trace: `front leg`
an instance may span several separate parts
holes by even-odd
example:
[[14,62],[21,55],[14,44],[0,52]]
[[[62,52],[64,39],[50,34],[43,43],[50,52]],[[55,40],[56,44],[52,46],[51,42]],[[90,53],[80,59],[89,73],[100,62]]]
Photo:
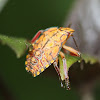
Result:
[[81,56],[81,53],[78,51],[68,46],[64,45],[63,46],[64,49],[69,51],[70,53],[70,55],[75,56],[81,57],[80,58],[80,63],[81,61],[80,66],[81,70],[82,70],[84,66],[83,65],[83,61],[82,63],[83,60]]
[[71,54],[76,56],[81,57],[81,53],[78,51],[68,46],[64,45],[63,46],[64,49],[69,51]]

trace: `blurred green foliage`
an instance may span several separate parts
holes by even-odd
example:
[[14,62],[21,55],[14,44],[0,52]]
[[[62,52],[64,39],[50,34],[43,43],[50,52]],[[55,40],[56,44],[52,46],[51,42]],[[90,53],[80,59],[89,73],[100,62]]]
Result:
[[31,44],[26,40],[27,39],[21,38],[9,37],[5,35],[1,35],[0,33],[0,40],[3,45],[8,45],[16,54],[17,58],[20,58],[26,51]]

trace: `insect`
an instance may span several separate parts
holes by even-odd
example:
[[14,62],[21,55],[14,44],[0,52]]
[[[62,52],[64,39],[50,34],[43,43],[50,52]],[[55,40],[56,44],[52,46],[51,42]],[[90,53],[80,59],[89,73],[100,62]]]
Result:
[[[58,60],[58,55],[60,55],[62,59],[63,63],[65,78],[67,86],[68,86],[68,82],[67,82],[69,78],[68,75],[67,66],[66,62],[65,55],[61,50],[63,48],[69,51],[73,54],[80,57],[80,52],[72,48],[65,45],[66,42],[69,37],[73,35],[71,34],[75,31],[73,29],[66,27],[68,28],[60,27],[61,28],[55,27],[51,27],[53,28],[46,28],[48,29],[38,31],[36,35],[35,35],[31,41],[32,47],[31,51],[30,49],[28,55],[26,57],[25,66],[26,64],[26,69],[29,73],[30,71],[34,77],[35,77],[45,70],[47,68],[53,63],[54,67],[57,72],[60,78],[60,74],[58,64],[57,66]],[[42,34],[41,36],[39,35]]]

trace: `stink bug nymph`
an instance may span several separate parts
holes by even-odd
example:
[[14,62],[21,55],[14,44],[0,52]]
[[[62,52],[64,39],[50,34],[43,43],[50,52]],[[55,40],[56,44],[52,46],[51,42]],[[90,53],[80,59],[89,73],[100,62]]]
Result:
[[[41,30],[38,32],[37,33],[31,41],[32,47],[33,47],[31,51],[29,51],[28,55],[26,57],[25,66],[26,64],[26,69],[29,73],[30,71],[34,77],[35,77],[45,70],[47,68],[53,63],[54,67],[56,70],[59,76],[60,76],[59,67],[57,66],[58,60],[58,55],[60,55],[62,59],[63,63],[64,70],[65,76],[65,81],[67,78],[67,80],[69,79],[68,74],[68,72],[66,68],[67,68],[66,65],[67,67],[65,56],[63,52],[60,50],[63,48],[69,51],[77,56],[81,56],[80,55],[79,51],[76,50],[72,48],[65,45],[65,44],[67,40],[72,34],[74,31],[73,29],[66,27],[68,28],[60,27],[61,28],[55,27],[51,27],[53,28],[44,29],[46,30]],[[39,38],[39,36],[42,32],[42,34]]]

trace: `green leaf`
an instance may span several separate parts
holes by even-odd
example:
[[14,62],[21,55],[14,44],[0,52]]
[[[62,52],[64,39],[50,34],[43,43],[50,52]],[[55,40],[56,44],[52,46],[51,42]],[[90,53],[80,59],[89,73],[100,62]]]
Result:
[[1,35],[0,33],[0,41],[4,46],[5,44],[8,45],[16,54],[17,58],[20,58],[25,52],[30,44],[26,39],[22,38],[9,37],[5,35]]
[[[72,56],[68,54],[65,55],[67,66],[68,71],[69,69],[73,64],[77,62],[81,62],[81,61],[80,57]],[[96,58],[92,56],[84,54],[81,54],[82,61],[83,59],[85,62],[86,63],[90,62],[90,64],[93,64],[98,62],[100,61]],[[61,79],[64,80],[65,78],[63,66],[63,63],[61,57],[59,56],[60,70]]]
[[86,63],[90,62],[90,64],[95,64],[93,63],[99,62],[99,59],[98,59],[93,56],[86,54],[81,54],[82,56],[82,58],[85,62]]

